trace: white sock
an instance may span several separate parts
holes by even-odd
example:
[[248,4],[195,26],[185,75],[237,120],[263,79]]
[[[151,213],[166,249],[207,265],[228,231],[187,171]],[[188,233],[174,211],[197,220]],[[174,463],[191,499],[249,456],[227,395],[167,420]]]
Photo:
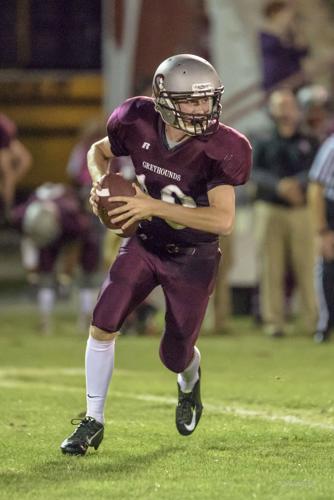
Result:
[[191,392],[194,386],[199,378],[198,371],[200,364],[201,359],[201,355],[199,350],[195,345],[194,350],[194,355],[192,360],[188,366],[183,372],[178,374],[177,379],[179,386],[180,384],[181,391],[186,393]]
[[52,288],[41,288],[38,290],[37,299],[39,312],[40,312],[42,316],[49,316],[50,314],[53,310],[55,302],[55,290]]
[[95,290],[91,288],[82,288],[84,289],[80,289],[79,293],[80,301],[80,310],[82,314],[86,315],[91,314],[94,306],[95,300],[96,302]]
[[105,402],[114,366],[114,355],[115,339],[100,341],[89,336],[87,343],[85,360],[86,368],[86,391],[87,411],[86,415],[95,418],[99,423],[104,423],[104,410]]

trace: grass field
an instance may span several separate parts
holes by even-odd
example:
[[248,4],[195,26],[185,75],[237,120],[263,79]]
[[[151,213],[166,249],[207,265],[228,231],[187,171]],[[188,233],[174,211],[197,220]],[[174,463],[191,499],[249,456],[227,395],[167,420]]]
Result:
[[158,358],[159,338],[125,337],[118,339],[116,366],[108,401],[105,439],[97,452],[91,451],[84,457],[67,457],[60,453],[59,446],[64,437],[73,430],[69,420],[85,409],[83,361],[86,337],[74,334],[71,315],[57,317],[57,336],[43,338],[34,332],[35,318],[33,312],[18,307],[1,313],[0,357],[1,415],[0,440],[0,499],[9,499],[178,499],[288,499],[309,500],[334,498],[334,413],[333,372],[334,344],[315,346],[309,338],[293,337],[277,341],[266,339],[246,320],[235,320],[234,334],[227,337],[202,336],[199,343],[202,354],[202,391],[205,410],[197,431],[190,437],[179,436],[174,425],[174,412],[176,393],[175,377],[162,366]]

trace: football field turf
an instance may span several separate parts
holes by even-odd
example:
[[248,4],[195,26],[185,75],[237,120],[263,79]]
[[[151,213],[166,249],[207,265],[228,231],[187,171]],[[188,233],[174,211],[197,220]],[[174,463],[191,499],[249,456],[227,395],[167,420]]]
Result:
[[309,500],[334,498],[334,417],[333,374],[334,344],[315,346],[310,339],[298,336],[274,341],[264,338],[248,320],[235,320],[233,334],[225,337],[202,336],[198,344],[202,353],[202,392],[204,412],[197,430],[189,437],[180,436],[175,429],[174,420],[176,397],[176,377],[162,366],[158,357],[159,338],[122,336],[117,342],[116,365],[107,403],[105,438],[97,452],[91,449],[85,457],[63,456],[58,448],[61,442],[73,429],[69,421],[85,409],[83,362],[86,338],[74,333],[70,316],[57,317],[57,334],[51,337],[40,337],[34,330],[35,316],[27,310],[1,312],[0,357],[1,415],[0,438],[0,499],[164,499],[168,500],[217,499],[288,499]]

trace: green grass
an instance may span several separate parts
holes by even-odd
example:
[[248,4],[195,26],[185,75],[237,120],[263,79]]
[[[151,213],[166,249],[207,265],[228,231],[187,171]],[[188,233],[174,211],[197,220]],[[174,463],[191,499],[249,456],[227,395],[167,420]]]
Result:
[[235,320],[233,334],[227,337],[203,336],[198,343],[202,353],[202,390],[205,409],[200,425],[193,435],[186,438],[178,435],[174,425],[174,411],[176,392],[175,376],[161,365],[158,355],[159,338],[125,337],[118,339],[115,370],[107,405],[105,438],[98,452],[91,451],[84,457],[67,457],[60,453],[59,446],[64,437],[72,431],[70,420],[85,409],[83,362],[86,338],[75,333],[71,314],[57,314],[57,336],[43,337],[34,332],[36,317],[28,308],[18,307],[1,313],[0,358],[1,414],[0,439],[0,499],[164,499],[168,500],[217,499],[288,499],[309,500],[334,498],[334,448],[333,441],[334,419],[333,370],[334,344],[315,346],[310,339],[299,336],[273,341],[265,338],[246,320]]

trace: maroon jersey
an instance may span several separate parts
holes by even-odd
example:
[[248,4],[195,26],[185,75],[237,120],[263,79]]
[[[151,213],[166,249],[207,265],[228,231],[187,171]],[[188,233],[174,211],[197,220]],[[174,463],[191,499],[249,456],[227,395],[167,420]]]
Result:
[[[251,167],[251,147],[246,137],[230,127],[220,124],[217,132],[211,135],[191,137],[170,149],[166,140],[164,122],[154,108],[154,101],[150,98],[136,97],[127,100],[113,112],[108,121],[107,129],[112,151],[115,156],[130,156],[133,162],[137,179],[143,190],[148,192],[152,197],[168,202],[181,204],[187,207],[209,207],[207,192],[218,185],[231,185],[235,186],[243,184],[248,180]],[[171,243],[186,246],[217,240],[218,236],[210,233],[189,228],[154,217],[151,221],[141,221],[138,231],[150,238],[156,238],[161,245]]]
[[15,124],[6,116],[5,115],[0,113],[0,149],[3,149],[9,147],[10,143],[16,136],[17,131],[16,128]]
[[67,240],[76,239],[82,232],[86,230],[87,223],[86,222],[87,217],[82,212],[79,202],[75,194],[71,189],[60,184],[46,183],[36,189],[31,195],[26,202],[15,207],[12,211],[12,221],[17,227],[21,228],[25,212],[29,205],[35,201],[44,201],[53,202],[57,207],[60,219],[61,231],[62,237]]
[[95,218],[83,210],[75,193],[72,189],[60,184],[45,183],[36,189],[25,203],[17,206],[12,212],[12,224],[22,231],[23,222],[26,211],[30,204],[36,201],[45,201],[54,203],[58,210],[61,231],[59,235],[56,239],[40,249],[39,256],[39,270],[42,272],[50,272],[54,269],[59,254],[64,246],[71,241],[76,241],[80,243],[80,254],[79,259],[83,271],[88,273],[96,271],[99,265],[100,255],[101,234]]

